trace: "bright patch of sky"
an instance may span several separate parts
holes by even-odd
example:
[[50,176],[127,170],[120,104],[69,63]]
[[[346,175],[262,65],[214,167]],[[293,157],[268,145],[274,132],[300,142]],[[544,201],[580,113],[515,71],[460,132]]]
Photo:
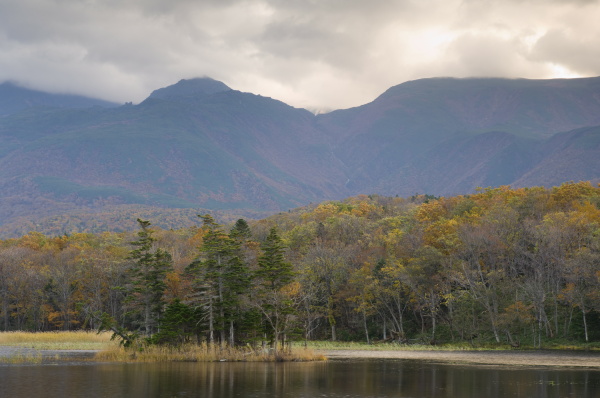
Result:
[[202,0],[3,0],[0,4],[0,81],[10,80],[34,89],[81,94],[119,102],[140,102],[155,89],[176,83],[179,79],[207,76],[222,81],[232,88],[278,99],[295,106],[316,109],[339,109],[367,103],[390,87],[408,80],[438,76],[531,78],[535,79],[600,76],[600,0]]

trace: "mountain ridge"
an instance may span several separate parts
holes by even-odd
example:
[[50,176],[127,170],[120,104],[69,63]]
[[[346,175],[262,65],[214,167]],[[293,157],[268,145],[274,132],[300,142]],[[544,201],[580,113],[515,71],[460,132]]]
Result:
[[238,91],[210,78],[186,79],[154,91],[138,105],[71,107],[25,107],[0,118],[0,225],[13,223],[18,219],[88,211],[95,212],[126,205],[136,205],[163,208],[225,210],[239,214],[271,213],[325,200],[336,200],[359,194],[373,194],[409,196],[419,192],[438,195],[468,194],[479,186],[560,184],[564,181],[582,179],[597,181],[600,174],[600,78],[545,80],[469,79],[437,78],[417,80],[392,87],[368,104],[318,115],[267,97]]
[[53,94],[41,91],[25,88],[16,83],[9,81],[0,83],[0,116],[4,116],[33,107],[83,108],[95,106],[104,107],[115,107],[121,105],[113,102],[97,99],[79,95],[67,94]]

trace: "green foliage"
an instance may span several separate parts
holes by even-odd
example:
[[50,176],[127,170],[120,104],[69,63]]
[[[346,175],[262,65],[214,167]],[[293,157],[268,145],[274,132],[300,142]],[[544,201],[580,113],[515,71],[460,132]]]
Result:
[[159,332],[153,335],[148,341],[153,344],[165,344],[177,346],[191,342],[199,333],[199,314],[191,307],[183,303],[179,299],[175,299],[167,306],[159,323]]
[[102,313],[96,313],[94,317],[99,318],[98,334],[104,331],[111,331],[113,332],[111,340],[119,340],[119,345],[125,348],[129,348],[134,346],[138,343],[140,335],[136,331],[132,332],[121,326],[117,324],[114,318],[108,314],[104,312]]
[[280,237],[278,236],[276,228],[272,228],[262,246],[263,254],[258,261],[259,268],[256,272],[256,276],[268,289],[275,290],[279,289],[292,281],[294,276],[293,267],[291,263],[285,261],[284,252],[284,245]]
[[[226,340],[227,329],[236,318],[240,310],[242,294],[246,293],[250,285],[250,275],[246,265],[241,258],[240,242],[225,233],[222,228],[209,214],[202,216],[205,232],[199,257],[187,267],[187,272],[194,277],[193,283],[194,293],[191,299],[195,308],[204,310],[208,316],[209,339],[211,343],[215,340],[215,332],[219,333],[219,340],[224,344]],[[233,339],[230,327],[229,337],[231,344]]]
[[164,294],[166,287],[165,279],[167,274],[172,268],[172,259],[170,254],[159,248],[152,248],[155,240],[152,236],[154,232],[149,229],[151,222],[137,219],[141,229],[138,233],[138,240],[131,242],[135,249],[131,251],[130,258],[135,261],[128,271],[129,285],[128,283],[126,301],[131,307],[129,314],[134,317],[139,318],[147,336],[151,336],[164,309]]

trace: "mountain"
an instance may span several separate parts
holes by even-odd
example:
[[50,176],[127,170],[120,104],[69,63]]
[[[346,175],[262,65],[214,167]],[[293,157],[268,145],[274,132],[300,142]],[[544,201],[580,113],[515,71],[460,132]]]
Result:
[[[132,206],[157,214],[172,209],[219,210],[242,216],[254,216],[285,210],[313,202],[371,193],[406,196],[421,193],[445,195],[471,193],[477,187],[505,185],[556,185],[569,180],[600,180],[600,78],[543,80],[471,79],[440,78],[417,80],[392,87],[368,105],[317,115],[259,95],[241,92],[208,78],[182,80],[171,86],[155,90],[138,105],[128,104],[116,107],[109,104],[73,102],[71,106],[52,95],[53,100],[36,100],[41,106],[4,107],[5,116],[0,117],[0,223],[17,232],[19,225],[37,226],[46,219],[63,220],[65,215],[78,214],[78,227],[64,221],[65,231],[86,230],[85,214],[92,213],[117,220],[139,214]],[[0,103],[11,103],[10,90],[1,91]],[[18,104],[24,92],[18,88],[11,101]]]
[[[543,141],[558,133],[586,126],[600,125],[600,78],[537,80],[515,79],[467,79],[433,78],[408,82],[391,88],[372,102],[357,108],[336,111],[317,117],[319,125],[334,142],[336,154],[349,170],[349,187],[354,191],[406,195],[416,192],[427,192],[446,195],[464,193],[472,190],[476,181],[490,185],[509,184],[519,178],[489,178],[482,176],[465,181],[463,177],[466,171],[454,174],[450,180],[443,173],[452,167],[464,168],[470,163],[469,173],[475,172],[477,151],[473,146],[475,139],[485,147],[485,140],[477,135],[492,133],[508,133],[520,142],[519,148],[528,140]],[[467,146],[455,152],[455,158],[447,159],[452,165],[442,162],[441,158],[447,158],[446,145],[455,148],[460,142]],[[516,164],[506,159],[498,167],[514,168]],[[429,168],[434,175],[424,172],[423,168]],[[521,169],[514,172],[522,173],[527,170]]]
[[137,204],[179,208],[240,209],[274,211],[295,207],[308,202],[345,195],[345,191],[330,183],[332,178],[339,180],[341,188],[345,179],[336,160],[322,143],[321,132],[315,128],[314,116],[308,111],[291,107],[279,101],[233,90],[211,79],[193,79],[155,92],[139,105],[127,105],[112,109],[105,108],[29,110],[0,119],[0,195],[3,204],[0,210],[0,222],[6,222],[25,213],[35,216],[83,209],[97,210],[109,205]]
[[0,85],[0,117],[7,115],[26,109],[34,107],[80,108],[86,108],[95,106],[106,107],[114,107],[119,105],[106,101],[76,95],[60,94],[52,94],[25,88],[10,82],[5,82]]
[[541,144],[538,150],[542,157],[529,169],[513,182],[514,187],[522,187],[536,185],[555,186],[567,181],[600,181],[600,126],[594,126],[577,129],[564,133],[557,134]]

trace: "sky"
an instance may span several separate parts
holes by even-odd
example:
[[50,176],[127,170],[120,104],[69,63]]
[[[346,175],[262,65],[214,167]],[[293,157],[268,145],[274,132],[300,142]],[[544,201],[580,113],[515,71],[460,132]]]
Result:
[[72,93],[119,102],[140,102],[154,90],[187,78],[210,77],[223,82],[233,89],[275,98],[294,106],[318,110],[343,109],[368,103],[390,87],[411,80],[432,77],[497,77],[542,79],[600,76],[600,0],[164,0],[0,0],[0,82],[11,81],[29,88],[52,92]]

